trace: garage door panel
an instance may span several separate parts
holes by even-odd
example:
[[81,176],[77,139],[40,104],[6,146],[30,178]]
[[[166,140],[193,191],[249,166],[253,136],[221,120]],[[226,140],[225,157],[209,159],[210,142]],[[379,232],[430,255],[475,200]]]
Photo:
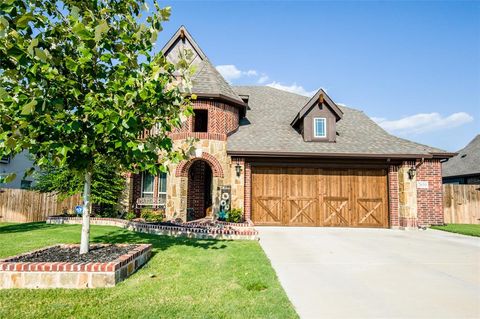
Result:
[[314,226],[318,224],[318,212],[318,169],[302,168],[285,168],[283,171],[283,178],[282,178],[283,194],[284,224],[295,226]]
[[252,173],[252,219],[255,224],[262,225],[313,226],[366,227],[388,227],[388,211],[386,170],[370,169],[331,169],[279,167],[254,167]]

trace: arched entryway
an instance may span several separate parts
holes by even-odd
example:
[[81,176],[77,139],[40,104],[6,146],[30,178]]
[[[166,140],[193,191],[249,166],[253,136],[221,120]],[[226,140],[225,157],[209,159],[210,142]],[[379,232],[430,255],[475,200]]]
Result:
[[187,220],[194,220],[206,217],[208,209],[211,209],[213,203],[212,198],[212,170],[209,164],[203,160],[195,160],[191,165],[188,172],[188,187],[187,210]]

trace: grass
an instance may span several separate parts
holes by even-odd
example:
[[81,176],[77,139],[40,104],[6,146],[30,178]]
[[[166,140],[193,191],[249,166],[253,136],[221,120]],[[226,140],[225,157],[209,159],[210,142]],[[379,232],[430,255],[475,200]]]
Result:
[[476,224],[447,224],[449,225],[439,226],[433,226],[430,228],[444,231],[461,234],[465,235],[474,236],[480,237],[480,225]]
[[[149,262],[133,275],[113,288],[99,289],[69,290],[64,289],[32,290],[14,289],[0,291],[0,318],[260,318],[299,318],[279,283],[269,261],[256,241],[231,241],[197,240],[136,233],[122,229],[105,226],[91,226],[91,242],[124,243],[151,243],[153,247],[153,255]],[[48,225],[44,223],[29,223],[27,224],[0,224],[0,258],[10,256],[57,243],[79,243],[80,225]]]

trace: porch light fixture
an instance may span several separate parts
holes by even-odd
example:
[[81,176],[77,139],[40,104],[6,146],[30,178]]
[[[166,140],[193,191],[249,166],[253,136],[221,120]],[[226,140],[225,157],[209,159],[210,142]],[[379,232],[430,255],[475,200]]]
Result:
[[242,169],[241,165],[238,163],[237,163],[235,167],[236,172],[236,176],[239,177],[240,177]]
[[408,176],[411,181],[415,176],[416,174],[416,168],[412,166],[408,171]]

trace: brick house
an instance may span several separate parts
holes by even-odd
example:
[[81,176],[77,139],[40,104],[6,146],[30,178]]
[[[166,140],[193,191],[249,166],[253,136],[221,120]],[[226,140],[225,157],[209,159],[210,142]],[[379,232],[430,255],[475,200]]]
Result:
[[230,86],[218,72],[183,25],[161,51],[173,62],[184,47],[194,53],[190,61],[195,67],[192,92],[199,96],[194,103],[194,116],[188,119],[181,128],[170,134],[174,142],[179,145],[188,137],[198,138],[194,153],[189,160],[171,166],[168,175],[151,176],[147,173],[128,176],[128,198],[130,207],[150,205],[164,208],[168,218],[178,218],[189,220],[212,216],[219,211],[239,208],[243,210],[245,218],[257,225],[317,226],[383,227],[414,227],[443,223],[441,160],[454,155],[441,150],[398,138],[387,133],[361,111],[336,104],[322,88],[311,98],[263,86]]

